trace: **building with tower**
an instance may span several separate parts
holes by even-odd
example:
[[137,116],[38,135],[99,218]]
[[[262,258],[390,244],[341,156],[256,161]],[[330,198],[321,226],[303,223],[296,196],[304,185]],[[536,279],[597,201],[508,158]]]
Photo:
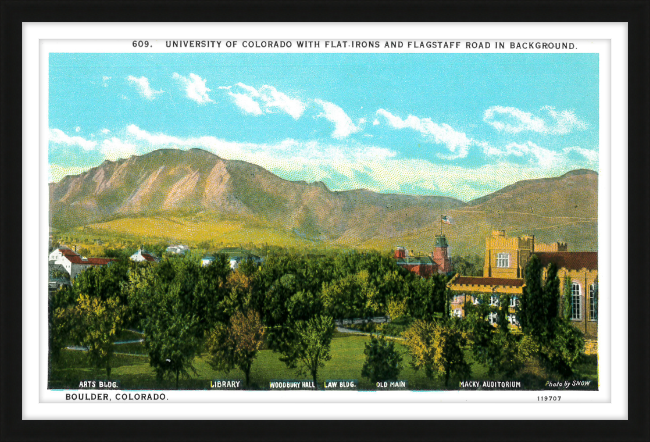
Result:
[[416,254],[404,247],[396,247],[394,257],[398,265],[421,276],[426,278],[430,277],[434,274],[449,274],[452,270],[452,266],[449,254],[449,245],[444,234],[435,235],[434,250],[428,254]]
[[[464,317],[464,306],[466,302],[478,303],[484,294],[494,307],[508,308],[507,317],[510,324],[515,327],[519,326],[516,315],[519,300],[525,286],[524,275],[527,264],[533,254],[537,255],[543,267],[542,278],[546,279],[548,266],[553,263],[557,266],[561,292],[571,303],[571,313],[569,318],[572,324],[583,332],[585,338],[586,354],[597,354],[598,297],[597,293],[598,279],[598,252],[569,252],[567,244],[563,242],[548,244],[536,242],[534,236],[530,235],[508,238],[504,230],[495,230],[486,240],[484,268],[482,277],[470,277],[456,274],[447,285],[452,294],[451,302],[452,316]],[[499,295],[507,295],[511,297],[509,306],[498,306]],[[492,324],[496,319],[496,313],[488,319]]]

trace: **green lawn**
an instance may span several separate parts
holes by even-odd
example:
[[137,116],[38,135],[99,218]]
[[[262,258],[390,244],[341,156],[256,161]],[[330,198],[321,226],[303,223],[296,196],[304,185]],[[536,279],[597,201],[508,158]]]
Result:
[[[336,333],[332,343],[331,351],[332,357],[319,372],[319,386],[326,380],[358,380],[360,389],[374,389],[375,386],[361,376],[361,370],[365,357],[363,352],[365,344],[370,338],[366,336]],[[119,380],[121,389],[127,390],[148,389],[175,389],[175,383],[171,380],[165,380],[161,383],[157,382],[153,369],[149,366],[147,357],[142,344],[128,344],[116,346],[116,355],[112,365],[111,380]],[[61,361],[52,367],[49,379],[49,389],[77,389],[80,380],[106,380],[106,371],[88,367],[84,352],[64,350],[61,353]],[[261,350],[253,365],[251,375],[251,389],[268,389],[270,380],[310,380],[309,376],[299,375],[297,371],[287,368],[285,364],[279,360],[279,355],[269,350]],[[197,371],[191,378],[181,379],[179,383],[179,389],[209,389],[209,381],[219,379],[244,380],[244,373],[236,369],[227,374],[211,369],[205,354],[195,358],[194,367]],[[410,358],[405,347],[398,342],[396,346],[403,355],[403,369],[398,379],[408,381],[408,390],[445,390],[444,381],[427,379],[422,371],[415,371],[410,365]],[[542,388],[545,378],[538,368],[533,368],[522,373],[521,380],[525,389],[537,389]],[[576,378],[597,381],[596,360],[587,358],[579,368],[581,376]],[[488,380],[486,366],[472,362],[472,380]],[[449,389],[457,389],[458,380],[450,382]],[[142,355],[126,355],[120,353],[138,353]],[[471,354],[468,350],[466,356],[471,362]]]

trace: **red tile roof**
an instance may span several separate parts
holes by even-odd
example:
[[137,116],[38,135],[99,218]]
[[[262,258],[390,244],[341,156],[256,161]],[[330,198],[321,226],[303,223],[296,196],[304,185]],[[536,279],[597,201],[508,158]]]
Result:
[[65,256],[79,256],[77,253],[70,249],[64,248],[59,248],[58,250]]
[[524,279],[497,278],[487,277],[467,277],[461,276],[452,281],[452,285],[476,285],[497,286],[501,286],[520,287],[524,284]]
[[156,260],[157,259],[153,256],[149,254],[145,253],[141,253],[141,256],[147,261],[151,262],[155,262]]
[[115,259],[105,258],[92,258],[82,259],[82,257],[76,254],[70,255],[68,254],[64,256],[73,264],[92,265],[104,265],[110,262],[115,261]]
[[598,270],[598,252],[540,252],[535,254],[539,257],[542,264],[545,267],[551,263],[555,263],[558,268],[564,268],[572,270],[580,270],[584,268],[590,270]]

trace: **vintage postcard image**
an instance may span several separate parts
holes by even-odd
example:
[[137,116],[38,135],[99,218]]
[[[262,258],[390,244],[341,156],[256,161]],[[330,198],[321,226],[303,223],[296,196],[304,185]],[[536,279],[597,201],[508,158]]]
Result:
[[160,401],[187,390],[207,401],[240,396],[247,390],[270,397],[308,392],[313,401],[341,391],[357,399],[382,400],[393,392],[470,392],[476,395],[526,391],[528,401],[561,401],[564,393],[598,394],[600,381],[599,339],[602,291],[599,281],[599,186],[601,143],[601,45],[576,41],[422,40],[176,39],[116,41],[109,51],[50,49],[47,56],[48,251],[47,310],[47,389],[60,401]]

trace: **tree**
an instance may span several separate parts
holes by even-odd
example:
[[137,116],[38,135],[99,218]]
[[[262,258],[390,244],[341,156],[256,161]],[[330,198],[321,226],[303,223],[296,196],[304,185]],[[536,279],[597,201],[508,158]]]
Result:
[[409,284],[408,297],[407,301],[409,313],[413,318],[428,321],[433,321],[437,313],[446,317],[448,308],[448,299],[449,294],[446,285],[447,277],[443,275],[435,275],[427,279],[415,277],[412,278]]
[[471,276],[483,276],[483,266],[484,258],[478,255],[468,255],[466,256],[454,256],[453,261],[454,273],[459,273],[460,275]]
[[[555,263],[550,263],[547,269],[547,273],[543,291],[544,297],[544,306],[543,317],[547,322],[558,318],[559,312],[560,290],[560,283],[557,266]],[[547,330],[549,334],[552,334],[553,330],[550,326]]]
[[[534,254],[526,269],[526,284],[524,288],[520,310],[520,319],[524,333],[531,337],[539,349],[537,356],[546,368],[553,370],[566,378],[573,373],[573,367],[584,347],[584,338],[582,332],[573,326],[568,319],[558,316],[559,310],[559,287],[560,283],[557,273],[557,267],[553,264],[549,265],[547,272],[547,278],[542,288],[541,279],[541,265],[538,258]],[[568,283],[565,283],[565,302],[567,297]]]
[[251,307],[252,283],[252,278],[239,270],[229,273],[226,280],[229,291],[228,296],[225,297],[222,302],[222,308],[225,314],[229,317],[239,311],[248,311]]
[[107,377],[110,377],[111,369],[111,362],[114,352],[114,343],[124,321],[125,310],[115,298],[103,300],[98,297],[91,297],[81,294],[75,309],[74,320],[76,324],[75,333],[80,344],[88,348],[87,355],[90,362],[98,368],[106,368]]
[[540,260],[533,254],[527,265],[525,273],[525,283],[519,308],[518,316],[523,332],[532,335],[540,344],[546,343],[553,337],[558,317],[559,293],[559,279],[557,275],[557,268],[555,264],[550,264],[547,273],[547,280],[542,285],[542,268]]
[[264,327],[257,312],[250,310],[246,313],[237,312],[230,319],[228,327],[218,324],[208,336],[207,346],[210,357],[209,362],[213,368],[227,372],[236,366],[244,372],[246,385],[249,386],[251,367],[261,347],[263,341]]
[[451,320],[445,323],[433,323],[420,320],[416,320],[411,327],[403,335],[412,358],[412,365],[416,370],[423,369],[427,377],[431,379],[435,376],[444,377],[445,386],[448,386],[450,377],[454,375],[465,377],[469,376],[471,371],[470,365],[465,359],[463,349],[467,342],[467,335],[460,327],[457,321]]
[[79,274],[73,281],[72,286],[77,298],[81,294],[91,297],[97,297],[103,300],[111,298],[120,298],[120,303],[126,306],[128,301],[121,293],[121,285],[127,281],[130,268],[130,262],[124,258],[102,266],[92,266]]
[[197,331],[200,325],[198,317],[183,309],[179,294],[180,288],[178,282],[166,287],[161,287],[153,290],[147,304],[143,325],[145,337],[144,343],[149,355],[149,362],[156,374],[158,381],[162,381],[164,377],[169,376],[175,377],[177,390],[180,375],[189,376],[190,372],[196,373],[192,363],[201,343]]
[[369,379],[373,383],[381,381],[387,381],[396,380],[401,370],[401,366],[402,358],[395,348],[394,342],[388,341],[382,336],[378,340],[375,336],[371,336],[371,341],[365,344],[364,354],[366,355],[366,360],[362,368],[362,376]]
[[50,359],[53,363],[58,363],[60,359],[60,352],[66,341],[70,340],[73,324],[72,318],[74,314],[74,306],[70,306],[66,307],[58,307],[51,311],[48,323],[49,327],[48,339],[48,343]]
[[406,315],[408,310],[407,304],[406,300],[392,300],[388,302],[388,307],[387,312],[392,322]]
[[322,292],[323,305],[327,314],[338,319],[356,317],[364,317],[372,315],[374,311],[380,307],[376,301],[377,295],[377,289],[369,280],[370,276],[368,270],[362,270],[355,274],[351,274],[330,283],[323,283]]
[[318,388],[317,376],[319,368],[324,367],[324,362],[331,360],[330,347],[335,327],[331,317],[320,315],[306,321],[300,321],[295,324],[295,339],[292,346],[285,351],[281,359],[286,363],[289,368],[298,368],[300,375],[310,374],[314,382],[314,386]]
[[580,355],[584,350],[584,338],[582,332],[576,328],[568,321],[563,319],[557,321],[556,331],[554,336],[547,345],[542,345],[538,354],[543,364],[548,368],[558,373],[565,378],[569,378],[573,373],[574,364],[579,360]]
[[572,308],[572,283],[571,279],[567,276],[565,276],[564,283],[563,291],[562,310],[562,314],[563,318],[568,320],[571,318]]

